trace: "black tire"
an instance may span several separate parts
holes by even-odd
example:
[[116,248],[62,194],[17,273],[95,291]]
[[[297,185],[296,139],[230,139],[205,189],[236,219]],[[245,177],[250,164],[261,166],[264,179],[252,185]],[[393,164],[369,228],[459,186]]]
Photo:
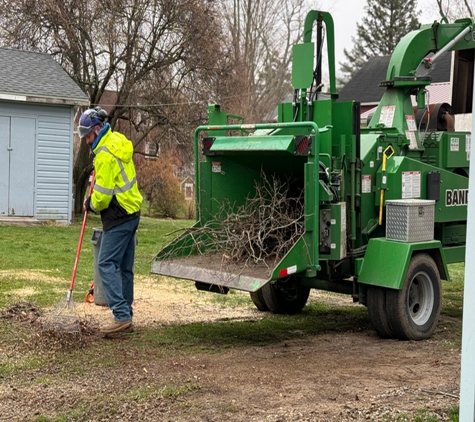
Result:
[[300,286],[293,277],[289,277],[284,280],[280,280],[276,283],[269,283],[263,286],[262,290],[265,303],[270,311],[276,314],[293,314],[300,313],[308,300],[310,288]]
[[394,336],[389,323],[386,308],[386,293],[388,289],[377,286],[369,286],[367,292],[367,306],[370,319],[378,335],[382,338],[393,338]]
[[260,289],[255,292],[250,292],[250,296],[252,301],[259,311],[265,312],[270,310],[269,309],[265,302],[262,289]]
[[405,279],[401,290],[396,290],[388,289],[386,293],[386,306],[389,323],[394,334],[398,338],[402,340],[421,340],[429,338],[433,333],[436,328],[440,314],[441,306],[441,283],[439,271],[433,259],[426,253],[415,254],[411,259]]

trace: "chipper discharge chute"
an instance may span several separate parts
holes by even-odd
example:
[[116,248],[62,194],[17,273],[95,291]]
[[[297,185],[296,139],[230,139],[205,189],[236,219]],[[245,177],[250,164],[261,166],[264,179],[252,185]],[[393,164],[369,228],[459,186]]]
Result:
[[[431,68],[445,51],[454,50],[461,53],[455,58],[461,63],[454,77],[459,86],[468,82],[466,66],[473,67],[475,40],[472,19],[463,19],[451,24],[425,25],[403,37],[392,56],[385,81],[379,81],[386,91],[368,126],[361,127],[359,102],[340,102],[336,93],[333,20],[327,12],[311,11],[306,17],[303,43],[294,46],[292,76],[295,101],[278,105],[278,123],[248,124],[230,124],[228,114],[217,105],[208,106],[209,124],[195,130],[196,190],[196,224],[159,252],[152,265],[153,273],[196,281],[197,288],[220,293],[233,289],[248,291],[257,309],[279,313],[298,313],[305,307],[311,288],[346,293],[367,307],[375,329],[383,337],[418,340],[428,338],[436,328],[441,306],[441,279],[448,279],[447,264],[464,260],[465,247],[470,133],[454,131],[452,109],[449,104],[430,104],[426,94]],[[321,63],[322,45],[325,25],[330,90],[326,95],[322,93]],[[316,45],[311,41],[314,25],[316,29]],[[460,104],[458,113],[466,112]]]

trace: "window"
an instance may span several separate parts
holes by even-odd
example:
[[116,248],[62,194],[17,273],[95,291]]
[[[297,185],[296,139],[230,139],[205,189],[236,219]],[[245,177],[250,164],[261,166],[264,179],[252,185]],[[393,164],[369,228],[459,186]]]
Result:
[[145,158],[155,160],[158,155],[159,149],[157,143],[148,141],[145,144]]

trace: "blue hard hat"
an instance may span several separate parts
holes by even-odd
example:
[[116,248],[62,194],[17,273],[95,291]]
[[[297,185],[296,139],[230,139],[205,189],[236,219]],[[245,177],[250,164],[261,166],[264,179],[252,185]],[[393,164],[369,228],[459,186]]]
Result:
[[93,130],[94,126],[98,125],[101,127],[103,126],[107,117],[107,112],[99,107],[95,107],[87,110],[81,115],[79,122],[78,129],[79,137],[83,138]]

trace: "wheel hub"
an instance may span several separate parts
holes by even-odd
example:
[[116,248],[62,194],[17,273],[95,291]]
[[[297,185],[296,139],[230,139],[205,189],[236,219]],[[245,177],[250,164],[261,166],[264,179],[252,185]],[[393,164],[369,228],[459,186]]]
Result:
[[415,324],[420,325],[424,325],[430,318],[433,309],[434,299],[434,290],[429,277],[425,272],[418,272],[412,280],[411,283],[408,294],[407,305],[408,312]]

